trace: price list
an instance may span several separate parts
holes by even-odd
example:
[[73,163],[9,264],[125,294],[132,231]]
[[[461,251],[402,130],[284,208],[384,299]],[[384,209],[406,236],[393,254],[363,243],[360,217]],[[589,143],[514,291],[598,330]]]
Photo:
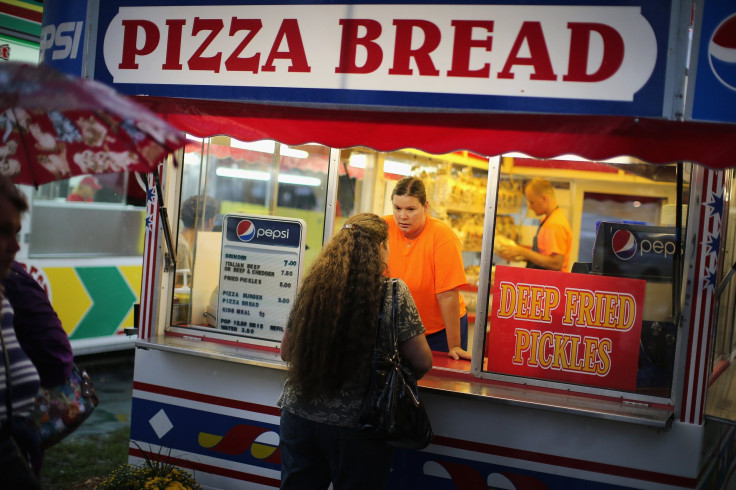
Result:
[[280,341],[283,336],[290,309],[295,300],[301,267],[301,258],[304,248],[302,244],[304,226],[302,220],[285,220],[239,215],[227,215],[225,219],[226,235],[223,240],[220,270],[217,328],[227,332],[260,339]]

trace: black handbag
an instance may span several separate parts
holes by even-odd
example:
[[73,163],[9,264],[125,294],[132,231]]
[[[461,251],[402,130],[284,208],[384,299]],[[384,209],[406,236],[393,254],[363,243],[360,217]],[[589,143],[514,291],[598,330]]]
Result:
[[402,360],[398,342],[398,328],[396,322],[397,298],[397,280],[392,279],[392,306],[390,326],[385,330],[379,314],[374,352],[371,362],[372,374],[359,419],[362,432],[368,436],[382,439],[392,446],[411,449],[423,449],[431,443],[433,436],[431,425],[424,406],[419,396],[417,381],[410,368]]

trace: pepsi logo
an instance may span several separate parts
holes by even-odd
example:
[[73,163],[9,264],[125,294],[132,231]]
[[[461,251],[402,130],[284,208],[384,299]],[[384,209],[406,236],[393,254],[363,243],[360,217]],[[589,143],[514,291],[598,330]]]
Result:
[[732,90],[736,90],[736,14],[734,14],[724,20],[715,30],[711,38],[708,48],[708,57],[711,68],[716,78],[724,85]]
[[249,220],[243,220],[238,223],[236,231],[238,237],[241,241],[248,242],[252,240],[255,236],[256,228],[254,224]]
[[635,236],[629,230],[617,230],[613,235],[611,241],[612,250],[616,257],[622,260],[629,260],[636,254],[637,248],[637,244]]

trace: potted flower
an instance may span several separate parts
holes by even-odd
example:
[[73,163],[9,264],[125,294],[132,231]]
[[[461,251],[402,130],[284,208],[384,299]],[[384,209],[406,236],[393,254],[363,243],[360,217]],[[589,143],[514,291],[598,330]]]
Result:
[[154,460],[144,451],[145,462],[137,465],[125,464],[114,470],[96,487],[100,489],[125,489],[136,490],[140,489],[151,490],[202,490],[201,486],[196,481],[193,475],[187,471],[165,462]]

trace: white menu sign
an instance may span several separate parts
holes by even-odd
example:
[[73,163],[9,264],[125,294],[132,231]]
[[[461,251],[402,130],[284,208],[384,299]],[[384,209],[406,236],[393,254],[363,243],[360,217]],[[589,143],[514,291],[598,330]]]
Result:
[[282,339],[290,309],[294,302],[302,269],[302,258],[304,254],[306,226],[304,221],[299,219],[239,214],[227,214],[223,220],[223,236],[221,252],[217,324],[217,329],[259,339],[278,341]]

